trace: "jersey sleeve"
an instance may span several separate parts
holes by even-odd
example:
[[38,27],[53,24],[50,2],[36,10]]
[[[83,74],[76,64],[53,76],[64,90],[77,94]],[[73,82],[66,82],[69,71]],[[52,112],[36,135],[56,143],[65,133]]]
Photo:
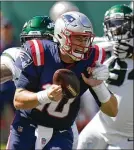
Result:
[[14,58],[15,53],[11,53],[15,51],[16,51],[17,54],[19,52],[15,50],[17,49],[15,48],[11,48],[6,50],[2,53],[0,60],[1,58],[1,64],[4,64],[11,72],[13,76],[13,79],[14,81],[19,77],[20,73],[20,69],[15,66],[15,56]]
[[113,49],[113,44],[114,42],[113,41],[109,41],[109,39],[105,36],[103,37],[95,37],[93,43],[93,44],[98,46],[104,48],[106,52],[112,51]]
[[28,40],[24,46],[24,48],[26,44],[27,45],[26,50],[27,48],[27,46],[32,57],[34,65],[36,66],[40,66],[44,65],[45,61],[44,60],[44,48],[41,40],[30,40],[29,42]]
[[[28,41],[22,46],[24,47],[24,51],[21,52],[19,57],[18,58],[15,63],[17,67],[19,67],[22,71],[20,76],[18,80],[17,87],[18,88],[24,88],[28,90],[37,91],[37,90],[39,86],[39,80],[40,76],[41,68],[44,64],[43,46],[42,49],[43,50],[40,50],[42,45],[39,45],[36,40],[30,40],[32,41]],[[43,58],[42,56],[43,54]]]
[[[97,46],[99,45],[94,45],[93,49],[94,49],[95,52],[93,61],[92,66],[93,67],[95,67],[95,62],[98,61],[102,64],[104,63],[102,62],[104,62],[106,57],[106,53],[104,49],[104,48]],[[101,103],[98,98],[96,94],[90,86],[88,86],[88,88],[95,100],[98,106],[101,107]],[[88,76],[88,74],[86,70],[84,74],[87,76]]]
[[106,58],[106,53],[104,48],[97,46],[99,45],[94,45],[95,53],[94,61],[92,65],[94,67],[95,66],[95,62],[98,61],[99,61],[102,65],[105,60]]

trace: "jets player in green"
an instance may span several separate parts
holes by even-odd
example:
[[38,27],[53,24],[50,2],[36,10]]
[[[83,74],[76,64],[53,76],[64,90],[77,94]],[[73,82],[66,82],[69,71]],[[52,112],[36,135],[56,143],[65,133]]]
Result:
[[133,65],[134,61],[134,42],[133,44],[134,38],[134,15],[132,10],[129,6],[125,5],[115,5],[108,10],[105,14],[104,19],[104,30],[107,37],[109,41],[113,41],[113,53],[112,57],[105,62],[109,68],[110,73],[108,78],[107,83],[109,89],[114,92],[117,99],[118,105],[118,113],[116,117],[110,117],[104,114],[103,112],[99,111],[95,117],[88,124],[83,130],[79,136],[78,149],[133,149],[133,90],[134,70]]
[[[22,29],[22,31],[20,35],[20,39],[21,43],[22,44],[28,40],[35,39],[46,39],[53,40],[54,24],[52,20],[49,17],[45,16],[36,16],[34,17],[25,23]],[[21,56],[21,51],[23,51],[23,47],[22,46],[20,47],[15,47],[7,49],[2,53],[1,58],[0,66],[1,70],[0,83],[3,83],[9,80],[14,80],[15,82],[18,78],[21,72],[19,68],[16,68],[15,64],[14,63],[18,57],[20,54]]]

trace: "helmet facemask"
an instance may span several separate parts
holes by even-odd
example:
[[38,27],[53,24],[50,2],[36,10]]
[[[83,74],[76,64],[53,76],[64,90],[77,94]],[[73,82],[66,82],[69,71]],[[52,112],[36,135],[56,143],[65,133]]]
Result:
[[42,40],[40,39],[53,40],[53,35],[48,33],[47,35],[46,33],[41,35],[36,35],[32,34],[34,35],[30,34],[32,35],[24,34],[22,33],[20,36],[20,41],[22,44],[29,40],[36,39],[40,40],[38,39]]
[[130,19],[113,19],[105,21],[105,27],[106,33],[110,41],[111,40],[115,41],[119,40],[123,40],[126,39],[131,38],[132,34],[131,33],[132,27],[131,29],[131,24],[132,24]]
[[132,12],[131,8],[130,8],[126,5],[116,5],[112,7],[107,11],[106,11],[104,19],[104,29],[105,35],[110,39],[108,40],[112,40],[114,41],[130,39],[130,38],[134,37],[134,18],[133,18],[134,16]]

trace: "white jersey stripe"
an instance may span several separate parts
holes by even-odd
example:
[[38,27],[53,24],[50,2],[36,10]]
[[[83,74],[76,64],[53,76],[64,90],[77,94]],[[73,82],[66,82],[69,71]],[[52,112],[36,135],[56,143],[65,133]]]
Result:
[[37,66],[40,66],[41,64],[41,60],[40,53],[39,46],[36,40],[32,40],[35,46],[36,55],[37,61]]
[[102,47],[101,49],[98,45],[99,51],[99,55],[98,60],[101,64],[103,57],[103,52]]

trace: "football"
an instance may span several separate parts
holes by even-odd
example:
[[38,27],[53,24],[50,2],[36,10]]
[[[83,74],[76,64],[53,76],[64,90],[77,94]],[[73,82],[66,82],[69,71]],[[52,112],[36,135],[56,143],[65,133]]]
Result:
[[80,92],[80,82],[76,75],[75,74],[75,73],[70,70],[66,69],[59,69],[54,73],[53,78],[53,84],[60,85],[61,85],[63,92],[64,98],[70,99],[68,98],[74,98],[78,96]]

